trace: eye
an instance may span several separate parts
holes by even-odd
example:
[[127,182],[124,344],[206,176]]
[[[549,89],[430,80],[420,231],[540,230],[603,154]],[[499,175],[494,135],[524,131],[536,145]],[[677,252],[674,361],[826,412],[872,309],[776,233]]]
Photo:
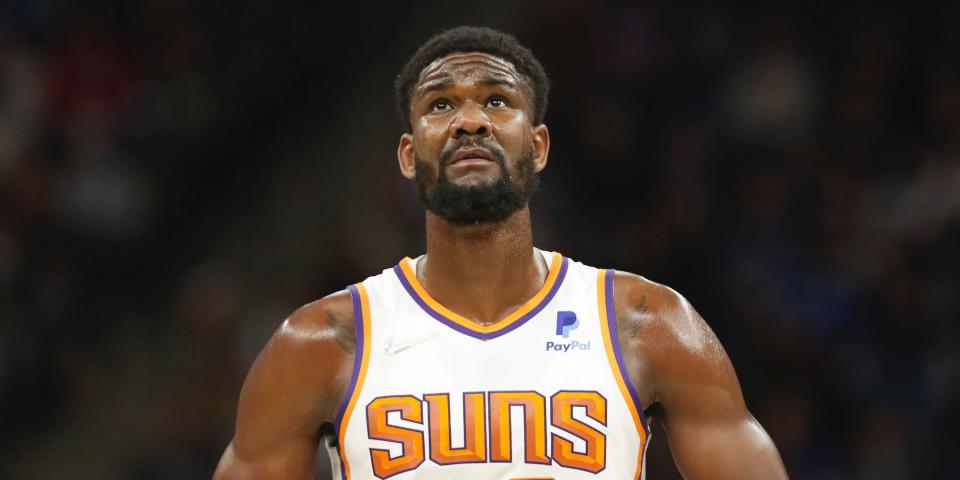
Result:
[[493,96],[488,99],[486,103],[487,107],[498,108],[507,107],[507,102],[505,98],[498,96]]
[[446,100],[442,99],[436,101],[432,103],[430,108],[430,112],[443,112],[452,109],[452,104]]

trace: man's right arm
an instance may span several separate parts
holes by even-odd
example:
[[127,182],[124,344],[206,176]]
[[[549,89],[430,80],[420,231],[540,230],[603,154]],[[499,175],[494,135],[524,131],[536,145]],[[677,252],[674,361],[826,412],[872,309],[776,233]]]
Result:
[[319,440],[319,430],[322,424],[333,420],[352,370],[355,339],[351,298],[348,292],[342,291],[302,307],[285,320],[256,359],[243,385],[239,400],[235,435],[223,455],[214,475],[214,480],[269,479],[311,479],[314,474],[314,462]]

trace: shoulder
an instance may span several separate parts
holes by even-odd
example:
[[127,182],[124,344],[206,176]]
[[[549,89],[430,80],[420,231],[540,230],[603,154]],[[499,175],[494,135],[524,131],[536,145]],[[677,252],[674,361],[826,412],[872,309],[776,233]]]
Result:
[[274,336],[273,341],[277,341],[294,346],[313,346],[319,348],[339,349],[347,353],[353,353],[355,341],[354,317],[352,295],[346,290],[342,290],[301,306],[286,318]]
[[320,421],[328,421],[332,419],[344,391],[352,369],[355,340],[353,321],[352,299],[348,291],[340,291],[302,306],[289,315],[277,329],[252,366],[241,394],[241,411],[243,406],[273,407],[281,400],[286,411]]
[[[271,463],[274,455],[287,455],[293,458],[298,451],[308,452],[316,447],[316,433],[323,423],[332,421],[345,391],[352,365],[353,355],[352,301],[348,292],[341,291],[300,307],[284,320],[255,360],[243,384],[237,410],[236,432],[221,467],[223,472],[231,472],[245,465],[269,464],[272,469],[277,466]],[[294,463],[282,467],[299,468]]]
[[[726,355],[715,334],[686,298],[672,288],[632,273],[617,271],[614,278],[614,290],[615,312],[620,342],[626,354],[634,357],[643,368],[643,379],[657,392],[674,379],[705,376],[720,359],[726,359]],[[651,392],[652,397],[659,398],[656,392]]]
[[642,276],[627,272],[616,271],[614,277],[614,295],[615,309],[618,319],[623,318],[636,327],[642,327],[683,331],[696,330],[698,322],[693,321],[698,316],[691,305],[680,293],[665,285],[652,281]]

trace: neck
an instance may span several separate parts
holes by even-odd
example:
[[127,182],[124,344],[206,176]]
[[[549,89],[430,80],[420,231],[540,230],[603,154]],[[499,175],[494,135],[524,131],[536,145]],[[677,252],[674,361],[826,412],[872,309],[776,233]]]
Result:
[[424,287],[437,301],[469,319],[484,325],[496,323],[524,303],[540,289],[548,273],[546,262],[534,251],[529,210],[525,206],[501,223],[460,226],[452,225],[428,211],[426,216],[427,236],[427,254],[418,267],[418,277]]

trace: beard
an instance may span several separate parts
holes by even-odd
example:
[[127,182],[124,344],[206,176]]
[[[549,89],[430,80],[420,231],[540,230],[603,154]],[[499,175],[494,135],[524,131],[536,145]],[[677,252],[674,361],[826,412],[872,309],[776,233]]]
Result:
[[501,175],[492,181],[473,185],[456,185],[447,178],[445,167],[449,164],[450,158],[455,150],[467,145],[458,145],[440,155],[439,169],[415,156],[416,176],[413,181],[419,199],[425,208],[451,224],[461,226],[489,223],[500,223],[525,206],[539,188],[539,178],[534,172],[534,152],[532,147],[517,161],[517,170],[515,175],[509,174],[504,157],[499,149],[492,149],[485,145],[479,144],[493,154],[494,160],[500,167]]

